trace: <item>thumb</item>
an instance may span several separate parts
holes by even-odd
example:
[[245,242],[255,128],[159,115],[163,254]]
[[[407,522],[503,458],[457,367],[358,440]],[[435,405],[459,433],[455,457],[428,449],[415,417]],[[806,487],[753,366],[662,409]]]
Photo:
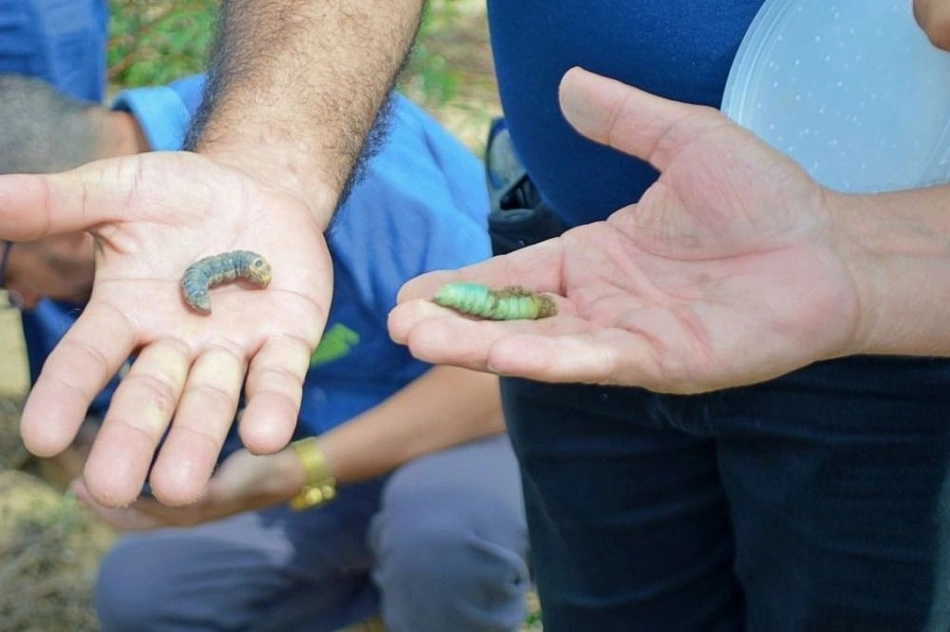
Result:
[[562,79],[559,92],[560,106],[567,120],[578,132],[592,140],[648,161],[661,172],[683,146],[703,132],[728,122],[717,110],[708,107],[690,105],[658,97],[615,80],[576,67],[569,70]]

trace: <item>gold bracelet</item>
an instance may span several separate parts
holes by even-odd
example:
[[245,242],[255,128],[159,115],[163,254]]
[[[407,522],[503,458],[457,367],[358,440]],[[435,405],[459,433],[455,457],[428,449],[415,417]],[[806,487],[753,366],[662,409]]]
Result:
[[337,481],[330,473],[326,458],[323,452],[320,448],[316,437],[308,437],[291,443],[290,447],[300,460],[306,475],[306,482],[303,488],[290,502],[291,508],[300,511],[321,506],[332,500],[337,495]]

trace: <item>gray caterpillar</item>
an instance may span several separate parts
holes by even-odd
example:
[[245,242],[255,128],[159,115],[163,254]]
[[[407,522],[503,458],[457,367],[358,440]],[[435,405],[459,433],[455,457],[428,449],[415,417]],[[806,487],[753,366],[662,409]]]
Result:
[[190,265],[185,271],[181,280],[181,287],[185,301],[193,309],[204,314],[211,314],[211,303],[209,293],[210,287],[240,278],[245,279],[262,288],[268,285],[272,277],[271,265],[260,255],[251,251],[237,250],[204,258]]
[[433,299],[436,304],[454,309],[462,313],[490,320],[538,319],[556,315],[558,307],[549,296],[532,292],[520,286],[507,286],[499,290],[493,290],[481,284],[462,282],[445,284],[436,293]]

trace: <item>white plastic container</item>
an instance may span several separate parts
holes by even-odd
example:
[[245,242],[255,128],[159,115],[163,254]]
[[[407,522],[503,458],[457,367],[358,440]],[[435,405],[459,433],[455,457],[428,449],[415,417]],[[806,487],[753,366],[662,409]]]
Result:
[[933,47],[912,16],[912,0],[766,0],[742,41],[728,79],[721,108],[725,114],[789,156],[822,184],[841,191],[862,192],[904,189],[950,181],[950,54]]

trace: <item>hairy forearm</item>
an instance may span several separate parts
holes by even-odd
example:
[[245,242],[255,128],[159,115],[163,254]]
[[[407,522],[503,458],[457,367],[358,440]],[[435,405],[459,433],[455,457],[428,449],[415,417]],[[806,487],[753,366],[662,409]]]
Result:
[[204,99],[187,138],[188,148],[217,155],[315,202],[311,206],[318,220],[327,225],[335,203],[359,157],[363,143],[389,93],[417,30],[424,0],[340,0],[313,2],[298,0],[228,0],[222,3],[217,38]]
[[448,366],[439,366],[432,369],[378,406],[321,436],[320,443],[335,476],[343,483],[363,480],[386,473],[416,458],[471,441],[504,432],[497,377]]
[[851,269],[861,305],[861,320],[851,353],[950,356],[950,323],[945,315],[950,299],[950,185],[903,192],[864,196],[836,196],[833,214],[846,261]]

